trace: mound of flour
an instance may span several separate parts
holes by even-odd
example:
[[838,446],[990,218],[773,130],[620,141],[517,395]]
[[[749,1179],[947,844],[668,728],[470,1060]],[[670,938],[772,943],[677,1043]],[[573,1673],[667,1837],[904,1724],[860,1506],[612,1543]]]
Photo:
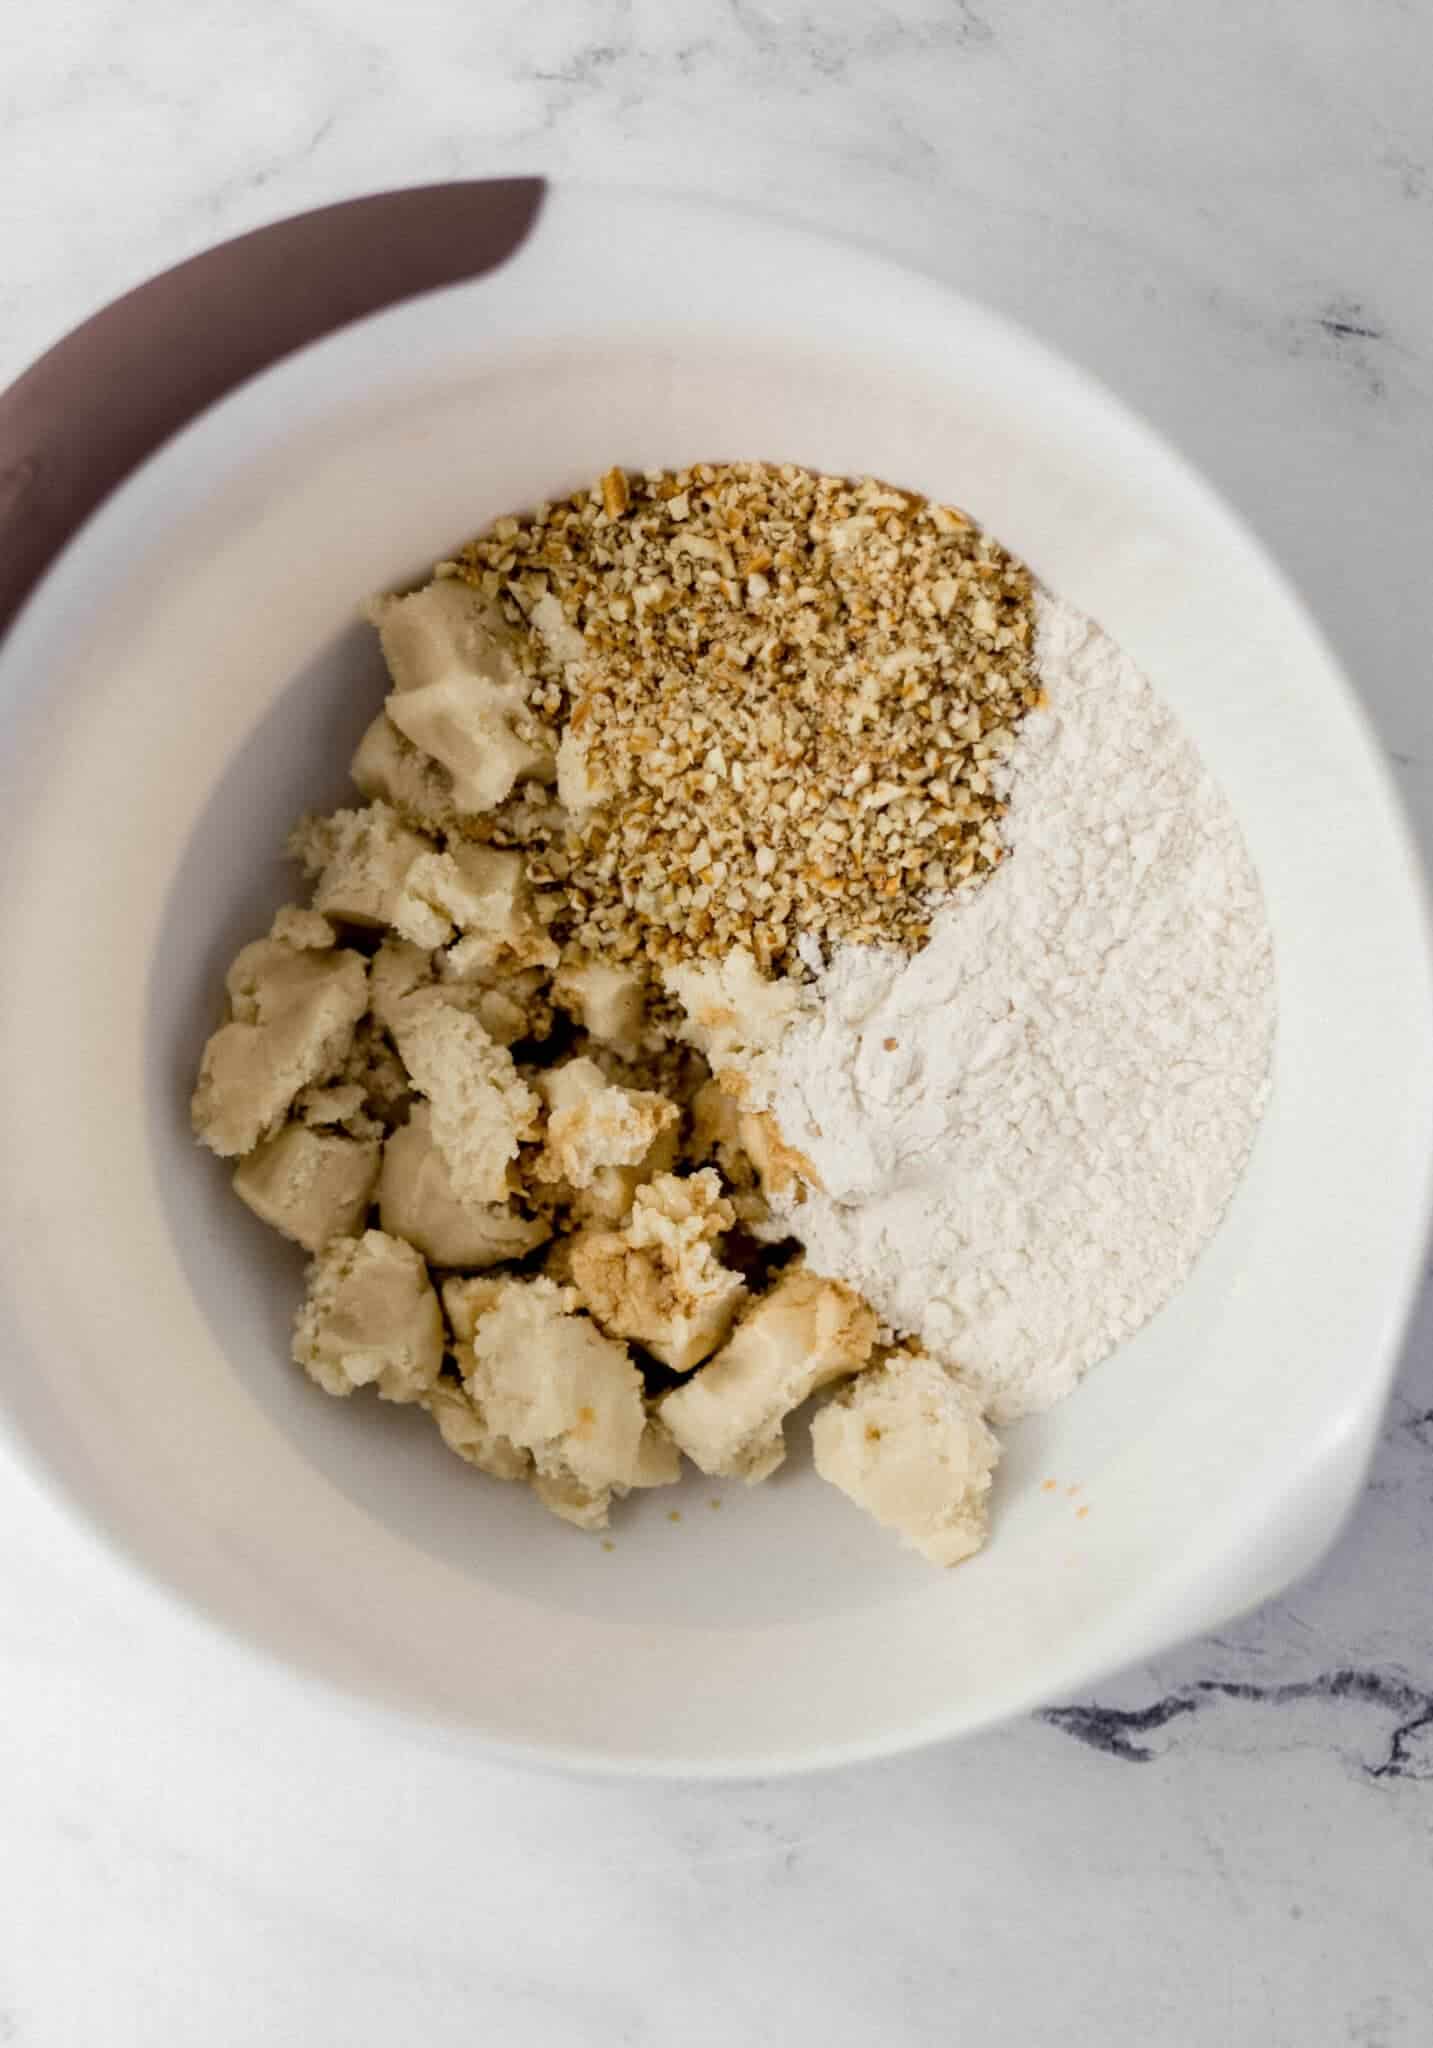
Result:
[[1008,860],[984,887],[944,909],[920,955],[848,946],[833,955],[819,983],[820,1006],[789,1033],[779,1055],[773,1105],[785,1137],[809,1155],[824,1185],[789,1216],[815,1267],[859,1286],[886,1319],[965,1371],[998,1422],[1050,1405],[1176,1291],[1224,1211],[1241,1172],[1266,1098],[1275,1016],[1272,951],[1258,882],[1232,813],[1190,742],[1129,660],[1083,614],[1042,595],[1038,601],[1037,664],[1050,706],[1024,720],[1012,764]]

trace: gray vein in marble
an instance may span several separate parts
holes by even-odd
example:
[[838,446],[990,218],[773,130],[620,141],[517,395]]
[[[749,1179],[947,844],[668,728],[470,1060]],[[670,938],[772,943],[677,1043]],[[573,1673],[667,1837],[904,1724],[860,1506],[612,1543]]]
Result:
[[1224,1699],[1278,1708],[1310,1701],[1352,1704],[1396,1717],[1383,1756],[1360,1767],[1371,1780],[1403,1778],[1433,1781],[1433,1748],[1423,1739],[1433,1727],[1433,1692],[1386,1672],[1345,1667],[1306,1681],[1268,1686],[1222,1680],[1199,1680],[1186,1690],[1134,1711],[1091,1704],[1043,1709],[1035,1718],[1108,1756],[1127,1762],[1149,1763],[1168,1753],[1138,1740]]

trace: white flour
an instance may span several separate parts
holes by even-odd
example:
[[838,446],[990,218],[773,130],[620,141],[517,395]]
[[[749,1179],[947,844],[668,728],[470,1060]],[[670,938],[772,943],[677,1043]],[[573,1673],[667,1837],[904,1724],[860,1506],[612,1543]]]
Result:
[[781,1049],[774,1104],[784,1135],[810,1156],[825,1186],[790,1216],[816,1267],[858,1285],[884,1317],[966,1371],[1000,1421],[1050,1405],[1177,1290],[1232,1196],[1266,1098],[1275,1009],[1271,947],[1258,882],[1231,811],[1174,719],[1119,648],[1071,606],[1039,597],[1037,661],[1051,708],[1024,721],[1013,762],[1008,861],[982,889],[940,913],[929,946],[915,957],[855,946],[838,950],[821,982],[822,1008],[791,1031]]

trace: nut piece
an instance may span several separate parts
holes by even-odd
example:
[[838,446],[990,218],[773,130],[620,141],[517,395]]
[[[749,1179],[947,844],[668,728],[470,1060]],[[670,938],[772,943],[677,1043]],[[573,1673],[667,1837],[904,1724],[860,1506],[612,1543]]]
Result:
[[585,1192],[600,1188],[603,1208],[620,1198],[618,1183],[605,1177],[613,1168],[625,1176],[620,1184],[623,1214],[639,1184],[673,1162],[680,1111],[662,1095],[609,1084],[595,1061],[578,1057],[541,1074],[538,1084],[549,1109],[544,1148],[534,1167],[539,1179]]
[[752,1310],[723,1349],[686,1384],[664,1397],[657,1410],[681,1450],[710,1476],[743,1476],[750,1484],[766,1477],[784,1460],[783,1418],[820,1387],[856,1371],[869,1359],[878,1327],[874,1311],[849,1287],[799,1268],[787,1271]]
[[344,1397],[359,1387],[375,1383],[382,1398],[400,1402],[421,1400],[437,1380],[443,1357],[443,1319],[422,1258],[409,1245],[371,1229],[361,1237],[334,1238],[309,1266],[308,1295],[296,1321],[292,1356],[327,1393]]
[[503,801],[522,777],[552,782],[556,772],[554,744],[528,711],[526,682],[502,614],[466,586],[452,579],[437,581],[410,596],[378,600],[371,609],[396,686],[385,708],[397,730],[451,775],[454,803],[465,813],[489,812]]
[[529,1478],[532,1468],[530,1457],[490,1427],[481,1409],[466,1389],[439,1380],[423,1398],[422,1404],[433,1416],[448,1447],[487,1475],[507,1482]]
[[[535,1489],[552,1510],[587,1527],[605,1526],[610,1499],[633,1487],[666,1482],[667,1458],[658,1450],[642,1448],[648,1425],[641,1378],[625,1347],[603,1336],[589,1317],[575,1312],[575,1297],[544,1277],[503,1282],[497,1303],[477,1318],[472,1343],[473,1365],[467,1388],[490,1426],[532,1456],[536,1468]],[[664,1476],[652,1477],[654,1464]]]
[[234,1173],[233,1188],[258,1218],[313,1253],[319,1251],[331,1238],[359,1233],[365,1221],[379,1173],[380,1145],[375,1138],[358,1139],[302,1122],[291,1122],[242,1160]]
[[268,937],[243,948],[226,977],[232,1016],[207,1042],[190,1111],[197,1136],[221,1157],[241,1156],[282,1124],[299,1089],[331,1077],[349,1053],[356,1025],[367,1007],[367,966],[360,954],[347,950],[301,950],[281,937]]
[[572,1282],[600,1324],[613,1335],[640,1342],[669,1368],[682,1373],[693,1368],[723,1341],[748,1293],[740,1276],[721,1265],[712,1251],[713,1241],[734,1223],[733,1206],[721,1197],[719,1176],[709,1169],[685,1179],[665,1173],[636,1191],[631,1215],[621,1232],[585,1231],[573,1241]]
[[982,1548],[987,1531],[987,1498],[1001,1449],[972,1390],[923,1352],[904,1346],[842,1390],[813,1418],[812,1439],[816,1469],[885,1527],[898,1531],[903,1544],[942,1566],[954,1565]]
[[432,1140],[430,1104],[416,1105],[407,1124],[392,1133],[383,1148],[378,1194],[382,1230],[409,1243],[438,1267],[482,1269],[521,1257],[551,1235],[549,1223],[523,1217],[508,1203],[480,1203],[463,1200],[455,1193],[445,1157]]
[[432,1103],[431,1136],[444,1156],[454,1194],[461,1200],[480,1204],[505,1202],[509,1191],[508,1168],[517,1159],[520,1142],[536,1134],[539,1100],[519,1077],[510,1053],[494,1041],[477,1019],[450,1006],[437,994],[420,993],[399,1004],[394,1029],[398,1050],[416,1089]]

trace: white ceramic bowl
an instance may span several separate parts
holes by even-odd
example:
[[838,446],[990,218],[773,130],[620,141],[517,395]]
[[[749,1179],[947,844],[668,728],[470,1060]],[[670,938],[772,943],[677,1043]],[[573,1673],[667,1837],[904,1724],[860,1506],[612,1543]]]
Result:
[[[1,655],[0,1034],[10,1102],[0,1207],[4,1415],[35,1461],[128,1557],[240,1638],[353,1696],[460,1726],[511,1757],[699,1773],[771,1772],[902,1750],[1070,1693],[1276,1591],[1328,1544],[1358,1488],[1387,1393],[1425,1235],[1433,1115],[1429,946],[1416,859],[1369,730],[1306,613],[1256,543],[1193,472],[1098,386],[978,306],[864,252],[763,220],[669,200],[558,188],[507,265],[360,320],[246,383],[171,440],[102,506],[40,582]],[[914,1562],[813,1474],[800,1447],[774,1483],[749,1494],[697,1480],[623,1508],[610,1552],[460,1464],[419,1414],[323,1397],[285,1362],[302,1261],[246,1215],[187,1128],[188,1087],[226,963],[289,887],[277,850],[295,813],[343,794],[348,753],[380,696],[380,665],[355,608],[365,592],[412,576],[491,517],[625,465],[756,455],[889,478],[961,503],[1115,635],[1178,710],[1235,804],[1266,887],[1282,989],[1275,1092],[1245,1185],[1187,1289],[1062,1407],[1009,1433],[987,1553],[949,1575]]]

